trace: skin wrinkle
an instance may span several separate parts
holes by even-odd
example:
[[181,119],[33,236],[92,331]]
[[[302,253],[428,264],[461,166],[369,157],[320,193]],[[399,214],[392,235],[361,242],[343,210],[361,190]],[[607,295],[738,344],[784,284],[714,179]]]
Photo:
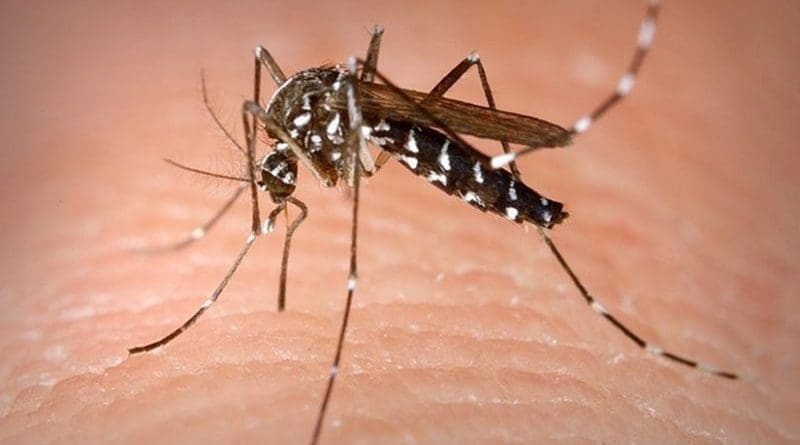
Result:
[[[310,204],[310,217],[296,235],[290,262],[288,312],[274,313],[283,219],[272,235],[257,242],[218,303],[185,334],[164,349],[129,359],[124,349],[159,337],[182,322],[216,287],[247,231],[249,204],[245,198],[196,247],[171,255],[137,255],[129,249],[178,239],[211,215],[233,189],[163,165],[165,155],[204,169],[219,164],[222,173],[236,174],[241,155],[225,142],[203,109],[197,73],[205,67],[211,97],[224,118],[251,94],[252,46],[265,43],[288,73],[323,60],[341,61],[366,49],[369,24],[386,25],[380,67],[399,85],[425,90],[474,48],[480,51],[500,109],[531,113],[567,126],[614,88],[632,44],[644,4],[635,1],[619,3],[492,5],[483,2],[436,5],[436,12],[390,4],[359,8],[324,5],[231,5],[221,11],[199,4],[172,4],[164,7],[52,6],[45,12],[23,5],[6,5],[0,17],[0,47],[6,61],[0,129],[7,144],[0,151],[0,224],[4,247],[0,253],[0,443],[306,442],[330,363],[344,297],[350,209],[341,192],[322,188],[301,169],[297,196]],[[643,353],[586,306],[536,235],[446,197],[392,161],[362,188],[360,279],[341,371],[321,443],[465,443],[794,443],[800,439],[797,337],[797,203],[791,194],[798,163],[789,134],[795,122],[797,62],[787,56],[798,43],[789,31],[796,18],[791,2],[753,9],[745,2],[704,5],[675,1],[666,3],[653,50],[630,97],[571,146],[519,160],[526,182],[566,203],[573,216],[552,235],[592,293],[634,330],[663,348],[753,377],[736,383],[715,379]],[[481,103],[476,74],[454,88],[452,96]],[[479,142],[480,149],[499,154],[499,144]],[[583,70],[587,54],[596,68]]]

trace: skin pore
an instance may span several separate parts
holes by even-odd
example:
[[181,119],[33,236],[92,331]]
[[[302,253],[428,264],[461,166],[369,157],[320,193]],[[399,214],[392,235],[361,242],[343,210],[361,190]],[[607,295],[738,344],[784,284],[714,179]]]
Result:
[[[287,312],[275,313],[284,217],[273,234],[258,240],[216,305],[194,326],[164,349],[129,358],[126,349],[160,338],[185,320],[208,296],[227,271],[249,232],[249,203],[246,197],[198,244],[180,252],[148,256],[133,250],[178,239],[213,214],[237,186],[169,168],[161,157],[230,175],[241,175],[242,157],[215,127],[202,105],[198,74],[204,68],[215,108],[240,142],[239,107],[252,93],[252,46],[265,44],[287,73],[364,53],[373,23],[386,27],[379,68],[399,85],[425,91],[472,50],[480,51],[499,107],[569,125],[607,95],[625,69],[645,4],[628,1],[488,6],[487,2],[405,6],[398,2],[366,7],[254,4],[220,7],[183,5],[48,7],[2,5],[3,96],[0,225],[4,234],[0,273],[0,443],[251,443],[304,443],[309,439],[333,354],[346,288],[351,203],[343,192],[318,186],[309,172],[301,170],[296,195],[309,206],[309,218],[295,233],[290,261]],[[691,4],[671,1],[663,9],[655,44],[630,97],[570,147],[531,155],[518,162],[526,183],[566,205],[571,217],[551,234],[589,290],[636,332],[668,350],[743,374],[742,382],[716,378],[645,354],[586,306],[535,232],[479,212],[442,194],[392,161],[361,187],[359,282],[341,367],[321,443],[792,443],[800,440],[798,370],[798,210],[795,173],[800,166],[790,134],[798,117],[796,39],[790,31],[798,18],[791,1],[757,8],[746,3]],[[483,103],[475,72],[468,74],[448,96]],[[478,140],[480,149],[498,154],[500,144]],[[263,98],[274,89],[265,77]],[[262,215],[271,208],[262,195]]]

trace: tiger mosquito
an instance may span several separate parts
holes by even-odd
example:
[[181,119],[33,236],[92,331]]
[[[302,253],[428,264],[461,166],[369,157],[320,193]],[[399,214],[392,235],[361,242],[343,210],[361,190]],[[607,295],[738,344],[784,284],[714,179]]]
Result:
[[[327,188],[344,183],[352,192],[352,216],[349,269],[346,299],[334,356],[310,443],[318,444],[334,384],[339,373],[352,302],[357,283],[357,235],[361,176],[372,176],[392,157],[448,195],[454,195],[482,212],[492,213],[518,224],[531,223],[587,304],[642,349],[671,361],[728,379],[738,379],[737,375],[667,351],[643,339],[610,313],[585,287],[547,232],[569,216],[562,203],[541,195],[523,182],[514,160],[538,149],[565,147],[632,92],[639,71],[653,41],[661,1],[649,0],[632,59],[613,92],[598,106],[567,129],[539,118],[497,110],[484,66],[477,53],[471,53],[456,66],[428,93],[399,88],[377,69],[383,28],[375,26],[365,59],[350,58],[347,64],[310,68],[287,77],[271,54],[262,45],[255,49],[253,99],[243,103],[241,112],[246,142],[244,147],[225,129],[210,106],[203,81],[203,100],[214,121],[248,161],[247,178],[235,177],[208,172],[168,161],[177,167],[199,173],[244,183],[208,222],[168,249],[179,249],[201,239],[243,193],[249,188],[252,204],[251,229],[238,256],[214,292],[185,323],[158,341],[128,349],[131,354],[146,352],[165,345],[189,328],[217,299],[257,238],[272,231],[278,215],[292,205],[300,212],[290,223],[285,236],[278,296],[278,311],[285,309],[286,283],[291,237],[309,213],[305,204],[293,196],[300,162]],[[444,94],[472,67],[476,67],[488,107],[445,98]],[[501,142],[503,153],[491,158],[461,138],[462,134]],[[278,86],[266,106],[261,106],[262,66]],[[263,130],[275,146],[257,163],[255,157],[258,130]],[[262,223],[257,192],[267,192],[275,206]],[[376,160],[372,158],[367,141],[381,150]],[[512,152],[511,143],[526,147]]]

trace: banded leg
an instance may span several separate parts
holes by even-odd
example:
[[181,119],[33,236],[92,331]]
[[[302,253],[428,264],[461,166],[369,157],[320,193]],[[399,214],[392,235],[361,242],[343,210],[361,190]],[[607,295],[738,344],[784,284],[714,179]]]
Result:
[[[455,67],[430,91],[429,96],[434,97],[442,97],[466,72],[470,67],[477,66],[482,88],[488,105],[491,110],[497,110],[496,106],[486,72],[478,54],[473,52]],[[511,172],[519,181],[521,176],[515,162],[511,160],[510,165]],[[500,141],[505,155],[512,152],[507,141]]]
[[[255,160],[254,156],[255,136],[259,121],[263,122],[269,132],[276,133],[277,138],[287,143],[296,154],[303,151],[296,142],[272,120],[260,106],[261,65],[265,66],[276,84],[281,86],[286,80],[286,76],[270,53],[262,45],[255,48],[254,100],[243,103],[242,118],[246,129],[251,129],[248,138],[248,160],[250,164],[251,178],[251,187],[253,198],[254,217],[253,222],[254,232],[265,234],[271,232],[276,215],[286,209],[287,202],[296,206],[301,212],[287,228],[284,243],[281,266],[277,309],[280,313],[285,309],[286,301],[286,288],[288,269],[288,259],[292,237],[295,231],[308,215],[307,207],[300,200],[290,197],[273,210],[264,225],[259,232],[257,215],[258,207],[255,179]],[[303,156],[298,156],[310,166],[310,161],[303,152]],[[248,126],[248,116],[252,116],[252,126]],[[319,173],[312,166],[311,170],[319,177]]]
[[250,232],[242,249],[226,275],[212,294],[189,319],[184,322],[181,326],[162,338],[154,342],[141,346],[134,347],[129,349],[129,354],[135,354],[149,351],[165,345],[177,337],[184,332],[196,322],[202,314],[208,310],[212,304],[216,301],[239,266],[241,262],[256,238],[256,232]]
[[180,250],[203,238],[208,232],[222,217],[232,206],[246,188],[246,185],[240,185],[234,193],[224,204],[208,221],[192,230],[189,235],[178,241],[166,245],[141,249],[139,250],[144,253],[160,253]]
[[[656,22],[660,8],[660,0],[648,0],[647,9],[638,34],[637,45],[627,71],[620,79],[614,91],[590,113],[577,120],[569,129],[570,135],[578,135],[584,133],[590,129],[592,125],[631,92],[635,84],[636,77],[652,44],[656,27]],[[490,163],[493,168],[500,168],[512,162],[517,158],[542,147],[528,147],[518,151],[495,156]]]
[[[186,320],[181,326],[162,338],[154,342],[141,346],[134,347],[129,349],[129,354],[135,354],[149,351],[165,345],[181,334],[194,324],[204,312],[206,312],[210,307],[219,297],[231,278],[234,274],[257,237],[258,233],[251,231],[246,240],[244,246],[226,275],[212,294],[189,319]],[[301,215],[295,218],[291,224],[287,229],[287,236],[284,247],[284,253],[283,264],[285,265],[288,260],[288,254],[291,235],[305,218],[307,214],[307,207],[301,202],[293,198],[289,198],[289,202],[298,207],[301,211]],[[274,209],[270,213],[265,223],[265,227],[269,228],[274,227],[275,221],[278,216],[286,207],[286,203],[281,203]],[[281,284],[285,289],[285,273],[286,267],[282,269]]]
[[627,337],[647,352],[660,356],[677,363],[690,367],[721,377],[734,380],[739,378],[736,374],[731,372],[720,370],[714,367],[674,354],[646,341],[616,318],[597,300],[591,295],[568,264],[550,237],[543,228],[537,227],[538,232],[552,253],[556,258],[562,268],[567,274],[586,302],[595,312],[602,316]]
[[350,150],[349,157],[353,174],[353,200],[349,275],[347,283],[347,297],[338,337],[336,351],[329,374],[327,386],[320,406],[314,431],[311,440],[312,445],[318,444],[325,416],[341,361],[341,357],[348,324],[353,297],[357,282],[357,241],[358,213],[360,186],[360,176],[361,170],[358,155],[361,149],[366,147],[366,142],[361,131],[362,119],[356,75],[357,62],[355,58],[351,58],[348,63],[350,72],[347,92],[348,96],[348,109],[350,124],[349,144]]
[[[536,226],[538,231],[564,271],[568,274],[573,283],[586,301],[594,310],[602,315],[619,330],[638,345],[647,351],[661,356],[669,360],[702,370],[718,376],[730,379],[738,379],[737,375],[731,372],[718,370],[712,367],[663,350],[656,346],[649,344],[610,314],[596,299],[589,294],[586,288],[572,270],[543,227]],[[378,70],[375,75],[390,88],[394,93],[401,97],[427,117],[453,139],[459,140],[459,136],[420,104],[416,102],[390,81]],[[460,143],[470,146],[466,141],[459,141]]]

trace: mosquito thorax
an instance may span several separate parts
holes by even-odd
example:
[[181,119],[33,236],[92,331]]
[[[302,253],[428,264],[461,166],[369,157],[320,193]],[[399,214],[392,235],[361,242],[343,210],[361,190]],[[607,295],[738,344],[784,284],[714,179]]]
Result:
[[343,154],[345,150],[346,134],[349,123],[347,113],[339,110],[333,106],[347,93],[345,88],[347,73],[343,67],[333,67],[313,68],[302,71],[290,77],[275,91],[266,108],[267,113],[304,149],[326,186],[332,186],[336,184],[343,169]]

